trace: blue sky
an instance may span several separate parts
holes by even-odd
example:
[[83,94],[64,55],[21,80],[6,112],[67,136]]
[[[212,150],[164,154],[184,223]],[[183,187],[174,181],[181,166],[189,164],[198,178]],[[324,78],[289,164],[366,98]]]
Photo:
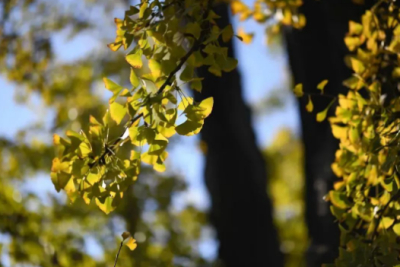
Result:
[[[235,46],[239,62],[239,68],[242,74],[245,101],[250,105],[254,104],[274,89],[288,89],[290,85],[290,75],[288,71],[286,56],[282,48],[272,50],[265,45],[265,27],[251,21],[240,23],[246,30],[256,33],[252,44],[246,45],[235,39]],[[202,179],[204,160],[197,146],[198,137],[183,138],[175,147],[170,150],[170,156],[167,163],[174,171],[183,175],[189,184],[188,191],[178,196],[175,201],[177,208],[189,202],[195,204],[198,208],[206,209],[209,205],[208,197]],[[37,121],[48,125],[51,120],[51,111],[41,109],[40,98],[33,98],[29,105],[18,104],[13,100],[15,87],[0,76],[0,97],[3,109],[8,112],[0,117],[0,136],[5,136],[12,139],[19,129]],[[253,117],[253,123],[259,146],[264,147],[270,142],[279,129],[284,127],[289,128],[298,134],[298,116],[296,112],[296,105],[293,98],[289,98],[284,108],[270,114]],[[95,37],[88,35],[79,35],[71,40],[67,40],[64,33],[61,33],[54,38],[53,42],[58,59],[62,61],[72,61],[78,59],[97,46],[102,44]],[[215,254],[215,245],[210,240],[211,244],[205,243],[201,250],[207,256],[212,258]],[[48,184],[43,188],[53,188],[49,177],[44,174],[40,176],[42,189],[44,183]],[[239,22],[235,18],[234,25],[238,26]]]

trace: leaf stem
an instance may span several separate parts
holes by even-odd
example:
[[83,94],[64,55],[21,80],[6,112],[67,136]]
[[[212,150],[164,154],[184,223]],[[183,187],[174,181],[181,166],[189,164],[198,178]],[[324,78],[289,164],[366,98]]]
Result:
[[123,246],[123,241],[121,241],[119,249],[117,254],[116,255],[114,266],[115,267],[116,267],[118,260],[120,252]]

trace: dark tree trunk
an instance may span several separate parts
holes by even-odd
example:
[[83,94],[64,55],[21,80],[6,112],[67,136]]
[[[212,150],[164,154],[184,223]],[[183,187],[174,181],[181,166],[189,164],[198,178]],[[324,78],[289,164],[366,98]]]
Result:
[[[330,80],[325,91],[327,95],[337,95],[348,91],[343,87],[342,82],[351,76],[351,71],[345,66],[344,57],[349,53],[344,43],[344,37],[348,29],[348,20],[359,21],[363,11],[363,7],[354,5],[351,0],[327,0],[321,1],[305,0],[302,10],[308,20],[305,28],[301,30],[288,30],[286,36],[290,64],[294,77],[295,83],[303,83],[304,92],[320,94],[316,87],[318,83],[325,79]],[[311,243],[308,255],[308,262],[307,266],[312,267],[316,266],[320,267],[322,263],[332,262],[337,255],[339,243],[339,233],[338,226],[330,212],[329,204],[322,199],[331,188],[333,184],[337,179],[332,172],[331,167],[338,144],[333,136],[328,122],[318,123],[314,114],[307,113],[305,107],[307,99],[299,100],[299,111],[301,116],[302,136],[305,147],[306,207],[306,217]],[[313,97],[316,112],[322,111],[332,99],[321,97]]]
[[[250,111],[243,101],[240,76],[237,70],[224,74],[220,78],[208,73],[207,69],[202,68],[199,72],[200,77],[205,77],[203,84],[203,93],[196,98],[214,97],[215,103],[214,109],[210,117],[206,119],[202,134],[202,140],[207,144],[208,148],[206,157],[205,182],[211,196],[211,220],[215,227],[220,244],[219,251],[219,257],[225,266],[280,267],[284,265],[272,219],[272,205],[266,194],[266,178],[265,161],[257,147],[251,123],[251,116]],[[222,17],[217,20],[222,28],[230,23],[227,5],[220,4],[213,10]],[[231,42],[228,47],[230,56],[234,54]]]

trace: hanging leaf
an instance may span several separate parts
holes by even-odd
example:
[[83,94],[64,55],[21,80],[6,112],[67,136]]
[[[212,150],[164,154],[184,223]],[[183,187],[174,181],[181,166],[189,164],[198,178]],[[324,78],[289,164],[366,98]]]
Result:
[[255,34],[250,33],[250,34],[245,32],[243,28],[241,26],[238,30],[238,34],[237,34],[240,39],[246,44],[250,44],[252,42],[254,35]]
[[321,90],[321,94],[325,93],[324,92],[324,89],[328,82],[328,80],[324,80],[318,84],[317,87],[318,90]]
[[306,110],[310,113],[313,111],[314,107],[311,97],[312,96],[308,96],[308,104],[306,106]]
[[300,83],[296,85],[293,90],[294,94],[298,97],[302,97],[304,94],[303,89],[303,85],[304,84]]

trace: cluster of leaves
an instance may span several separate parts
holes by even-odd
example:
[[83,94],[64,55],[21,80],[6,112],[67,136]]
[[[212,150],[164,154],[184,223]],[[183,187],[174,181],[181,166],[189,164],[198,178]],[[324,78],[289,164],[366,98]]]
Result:
[[[267,0],[255,0],[252,8],[248,6],[240,0],[231,1],[231,8],[232,14],[239,16],[239,18],[242,22],[252,17],[256,21],[263,24],[267,24],[266,32],[268,45],[281,33],[283,26],[291,26],[299,29],[304,27],[306,23],[306,19],[303,14],[299,13],[298,9],[302,4],[302,0],[279,0],[275,1]],[[238,35],[242,38],[245,43],[251,42],[253,34],[245,33],[243,29],[239,29]]]
[[[48,175],[54,154],[54,146],[48,142],[53,132],[81,128],[86,132],[95,125],[89,125],[90,115],[100,118],[104,115],[105,106],[101,97],[96,95],[97,83],[105,75],[119,81],[129,76],[129,69],[120,53],[105,53],[106,48],[99,47],[77,59],[65,61],[59,58],[68,55],[68,51],[60,50],[54,45],[59,37],[67,35],[76,43],[82,36],[89,37],[95,43],[102,43],[113,35],[114,27],[112,20],[102,20],[101,25],[91,11],[96,10],[96,15],[108,17],[125,1],[87,1],[5,0],[0,2],[0,63],[1,79],[6,78],[11,83],[1,90],[12,90],[12,85],[17,85],[14,92],[19,100],[29,100],[30,93],[47,109],[51,109],[51,117],[55,119],[46,121],[46,126],[33,121],[19,130],[15,136],[11,136],[13,125],[7,125],[11,131],[0,139],[0,266],[19,265],[52,266],[109,266],[114,261],[123,230],[129,230],[139,245],[133,258],[128,249],[122,249],[118,265],[163,266],[205,265],[205,260],[198,254],[198,246],[201,241],[206,221],[204,213],[191,206],[185,206],[176,211],[172,201],[173,197],[186,189],[181,177],[155,174],[146,167],[140,169],[145,178],[136,183],[134,188],[123,193],[125,200],[114,213],[106,217],[94,204],[86,206],[80,197],[73,206],[63,195],[54,194],[50,179],[36,179],[37,175]],[[113,138],[121,135],[119,127],[109,127],[109,137]],[[124,146],[117,151],[121,154],[129,155],[128,149]],[[38,60],[45,55],[47,60]],[[42,83],[35,83],[39,77]],[[79,44],[84,49],[87,44]],[[70,145],[76,145],[74,139]]]
[[[164,172],[167,155],[166,149],[170,138],[176,133],[189,136],[199,133],[204,123],[204,119],[212,112],[213,98],[206,99],[199,103],[195,103],[192,98],[185,96],[180,87],[187,82],[193,90],[201,91],[201,79],[195,76],[195,68],[205,65],[209,66],[209,71],[219,77],[222,71],[231,71],[236,67],[237,61],[227,56],[227,48],[220,46],[220,39],[227,43],[233,36],[232,26],[221,29],[214,22],[218,17],[211,9],[213,1],[186,1],[144,1],[125,12],[124,20],[116,19],[117,31],[115,42],[110,44],[109,48],[114,51],[120,48],[129,49],[133,42],[137,43],[125,57],[131,68],[130,77],[130,90],[104,77],[105,87],[114,94],[109,101],[109,110],[101,123],[91,116],[88,136],[83,132],[77,133],[69,131],[67,140],[55,135],[54,142],[60,152],[53,161],[52,170],[52,180],[58,190],[64,189],[73,201],[80,194],[88,204],[94,197],[100,209],[107,213],[115,209],[127,188],[138,177],[141,162],[152,165],[156,171]],[[107,141],[110,127],[118,127],[124,121],[121,135],[112,142]],[[122,159],[117,155],[119,148],[129,142],[131,146],[131,155],[129,159]],[[178,125],[178,116],[184,114],[187,120]]]
[[[325,266],[398,266],[400,249],[400,201],[399,158],[400,124],[399,107],[400,101],[399,86],[400,8],[393,0],[383,0],[378,2],[362,16],[361,23],[349,21],[349,31],[344,40],[349,50],[354,52],[346,58],[346,63],[354,72],[353,76],[343,82],[349,89],[348,95],[338,95],[335,116],[329,118],[333,134],[340,142],[332,168],[335,174],[343,180],[334,184],[334,190],[330,191],[326,198],[332,203],[331,210],[339,223],[341,234],[341,246],[339,250],[339,257],[334,264]],[[317,115],[317,121],[323,121],[332,102],[327,109]],[[298,96],[303,95],[300,84],[294,89]],[[311,97],[306,110],[313,111]],[[319,89],[323,90],[326,80],[319,85]]]

